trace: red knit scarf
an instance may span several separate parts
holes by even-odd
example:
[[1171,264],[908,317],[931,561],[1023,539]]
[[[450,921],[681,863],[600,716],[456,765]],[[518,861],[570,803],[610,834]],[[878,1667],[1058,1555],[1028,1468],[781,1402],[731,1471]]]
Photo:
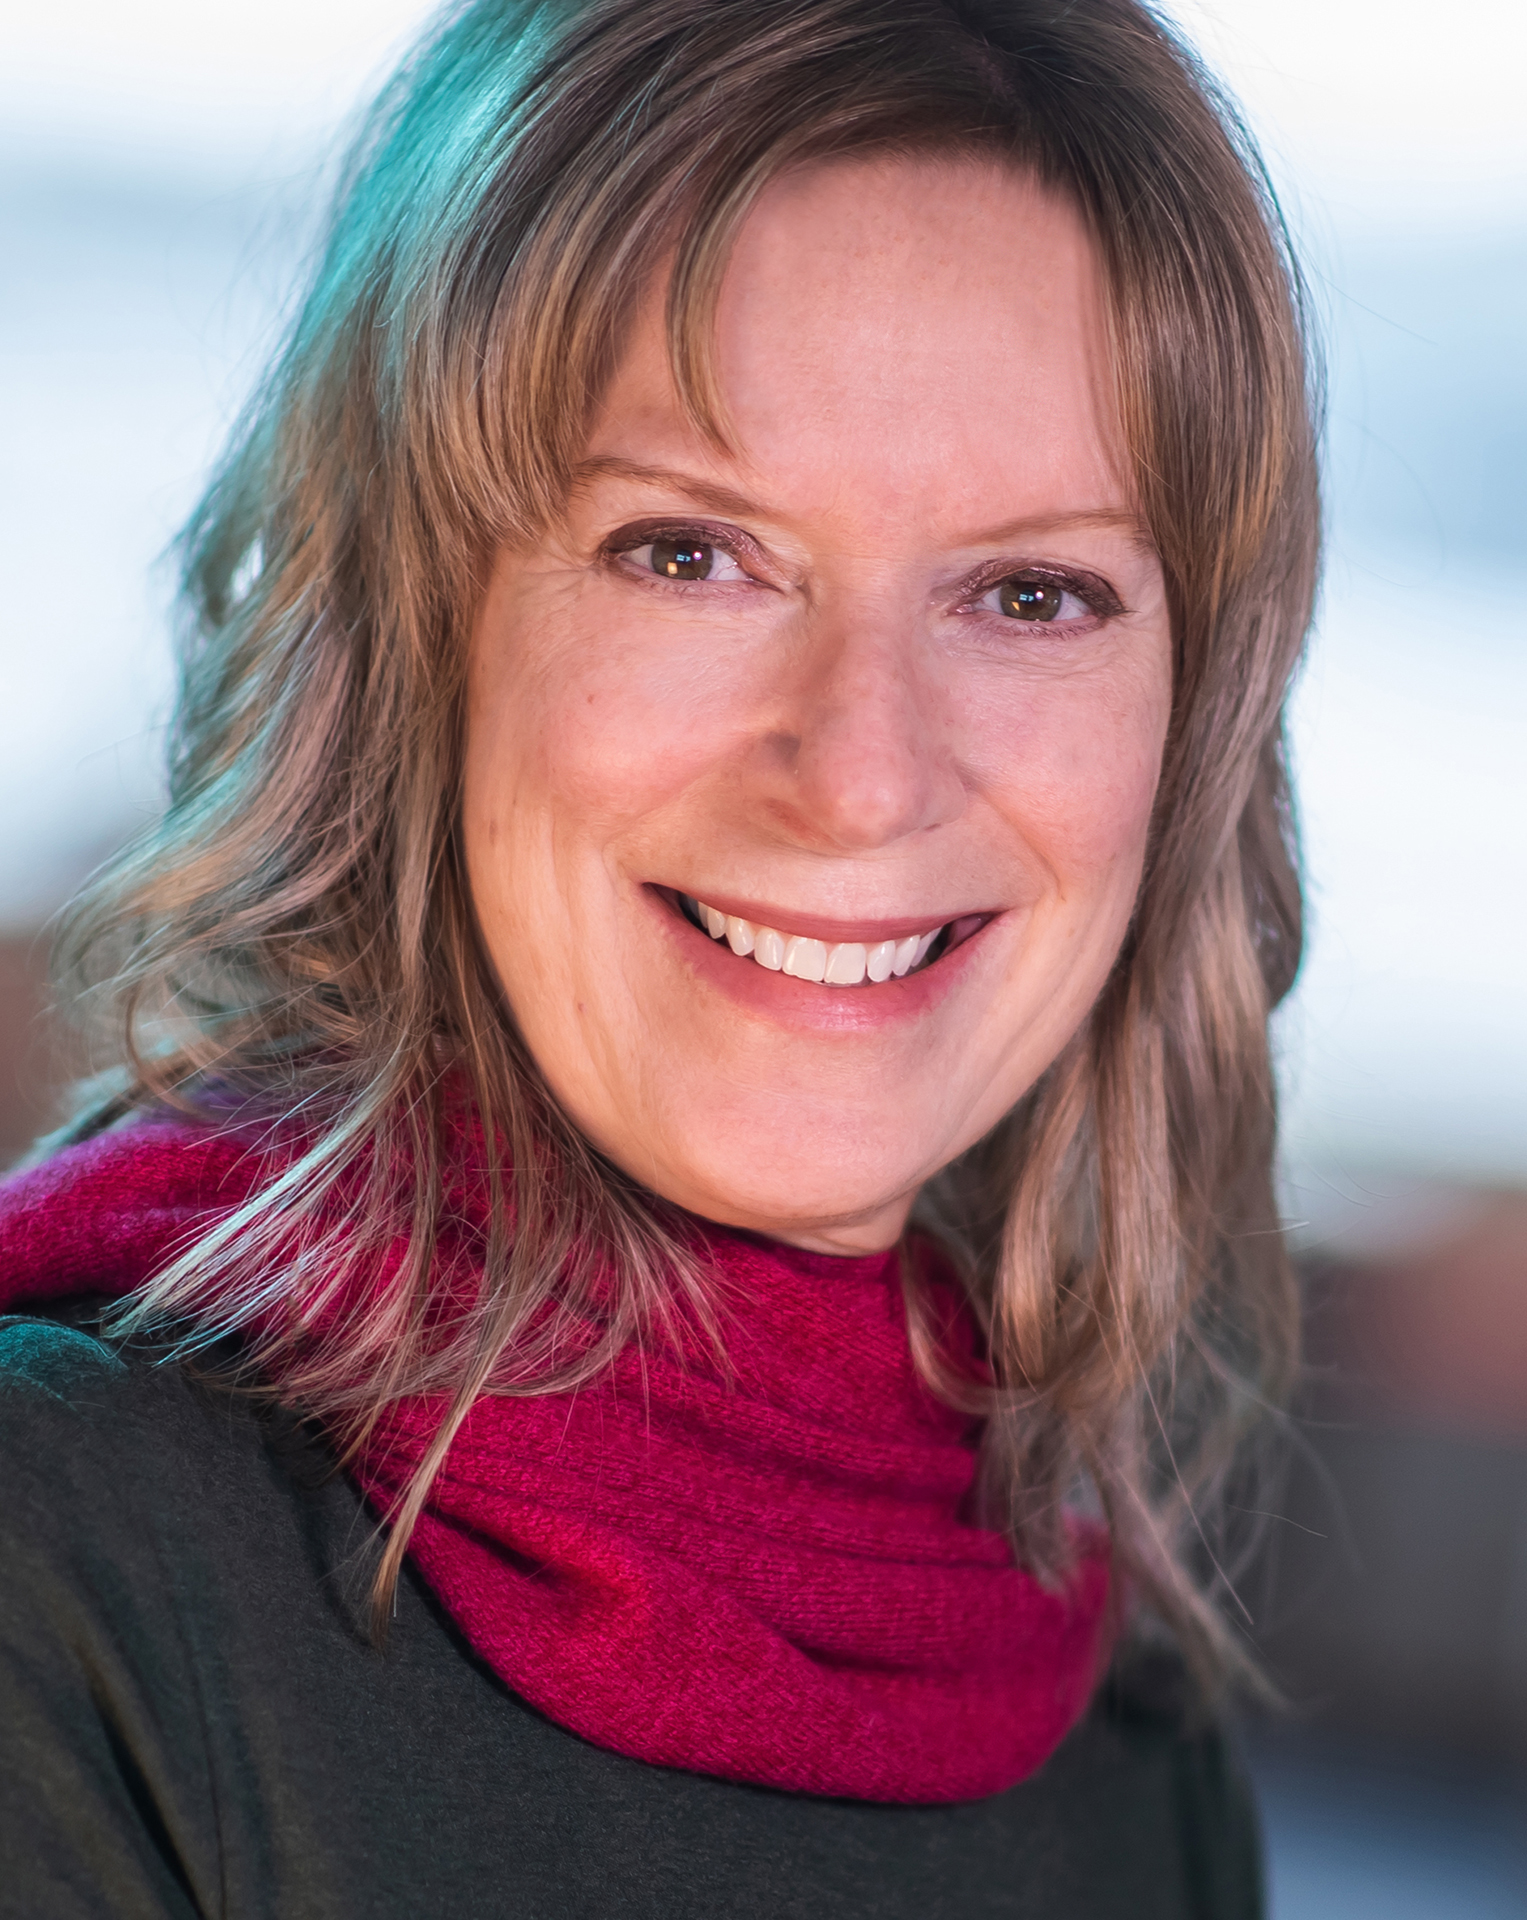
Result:
[[[1109,1577],[1104,1543],[1093,1537],[1067,1591],[1049,1592],[1014,1564],[1005,1540],[965,1518],[975,1464],[972,1422],[936,1403],[914,1374],[894,1253],[851,1259],[812,1254],[709,1228],[704,1244],[728,1280],[730,1383],[714,1367],[631,1351],[597,1382],[569,1395],[480,1399],[452,1447],[409,1548],[414,1563],[471,1645],[510,1688],[557,1723],[606,1748],[649,1761],[767,1786],[880,1801],[946,1802],[986,1795],[1023,1779],[1047,1758],[1087,1704],[1106,1648]],[[155,1122],[84,1144],[0,1187],[0,1306],[135,1287],[248,1192],[267,1164],[235,1135]],[[399,1402],[354,1469],[376,1509],[387,1510],[437,1426],[441,1401]]]

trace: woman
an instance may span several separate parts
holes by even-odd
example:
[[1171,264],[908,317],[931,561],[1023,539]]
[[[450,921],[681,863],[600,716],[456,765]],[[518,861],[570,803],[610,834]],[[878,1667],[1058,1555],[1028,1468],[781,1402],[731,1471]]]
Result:
[[1203,1703],[1248,1662],[1222,1618],[1205,1516],[1240,1442],[1289,1371],[1293,1308],[1269,1184],[1274,1119],[1265,1027],[1299,949],[1279,711],[1309,612],[1317,534],[1312,437],[1294,276],[1245,145],[1177,43],[1133,1],[477,2],[410,60],[370,120],[294,333],[186,538],[189,627],[166,818],[98,881],[65,932],[65,976],[121,1063],[3,1202],[0,1283],[19,1317],[6,1333],[5,1913],[1246,1914],[1258,1909],[1252,1816]]

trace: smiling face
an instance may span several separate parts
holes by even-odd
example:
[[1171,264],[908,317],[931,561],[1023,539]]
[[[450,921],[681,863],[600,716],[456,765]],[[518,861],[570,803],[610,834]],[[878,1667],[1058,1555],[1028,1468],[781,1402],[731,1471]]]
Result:
[[533,550],[500,554],[472,638],[463,825],[469,881],[484,937],[519,1028],[563,1107],[601,1151],[649,1188],[703,1216],[831,1252],[890,1245],[922,1183],[990,1129],[1049,1065],[1086,1017],[1121,947],[1139,882],[1170,704],[1170,632],[1160,566],[1136,518],[1112,402],[1097,263],[1078,217],[1026,178],[971,160],[824,164],[774,183],[741,230],[721,291],[715,361],[735,445],[722,452],[687,421],[668,373],[660,287],[649,295],[594,426],[564,520]]

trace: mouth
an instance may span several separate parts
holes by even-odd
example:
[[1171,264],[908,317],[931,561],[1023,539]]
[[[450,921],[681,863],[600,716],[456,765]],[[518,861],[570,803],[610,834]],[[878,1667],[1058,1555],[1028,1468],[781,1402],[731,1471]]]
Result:
[[980,931],[995,915],[991,912],[968,913],[912,931],[903,925],[889,926],[881,939],[833,940],[768,924],[714,907],[693,896],[663,889],[681,915],[715,942],[724,943],[738,960],[803,981],[836,989],[872,989],[930,969]]

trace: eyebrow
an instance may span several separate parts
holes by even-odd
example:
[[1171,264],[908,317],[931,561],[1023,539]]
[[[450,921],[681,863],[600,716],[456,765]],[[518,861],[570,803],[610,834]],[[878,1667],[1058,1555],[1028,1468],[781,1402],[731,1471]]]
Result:
[[[678,469],[640,463],[616,456],[593,456],[578,463],[571,482],[575,491],[601,478],[615,478],[660,487],[682,495],[699,507],[738,518],[780,522],[785,516],[735,490]],[[1064,514],[1021,517],[981,531],[958,543],[962,545],[1000,545],[1017,537],[1041,537],[1072,532],[1101,531],[1123,533],[1138,550],[1154,556],[1157,548],[1141,516],[1126,509],[1099,508]]]
[[615,456],[597,456],[582,460],[574,470],[572,484],[576,490],[599,478],[618,478],[661,487],[684,495],[697,505],[741,518],[778,519],[782,517],[734,490],[667,467],[646,465]]

